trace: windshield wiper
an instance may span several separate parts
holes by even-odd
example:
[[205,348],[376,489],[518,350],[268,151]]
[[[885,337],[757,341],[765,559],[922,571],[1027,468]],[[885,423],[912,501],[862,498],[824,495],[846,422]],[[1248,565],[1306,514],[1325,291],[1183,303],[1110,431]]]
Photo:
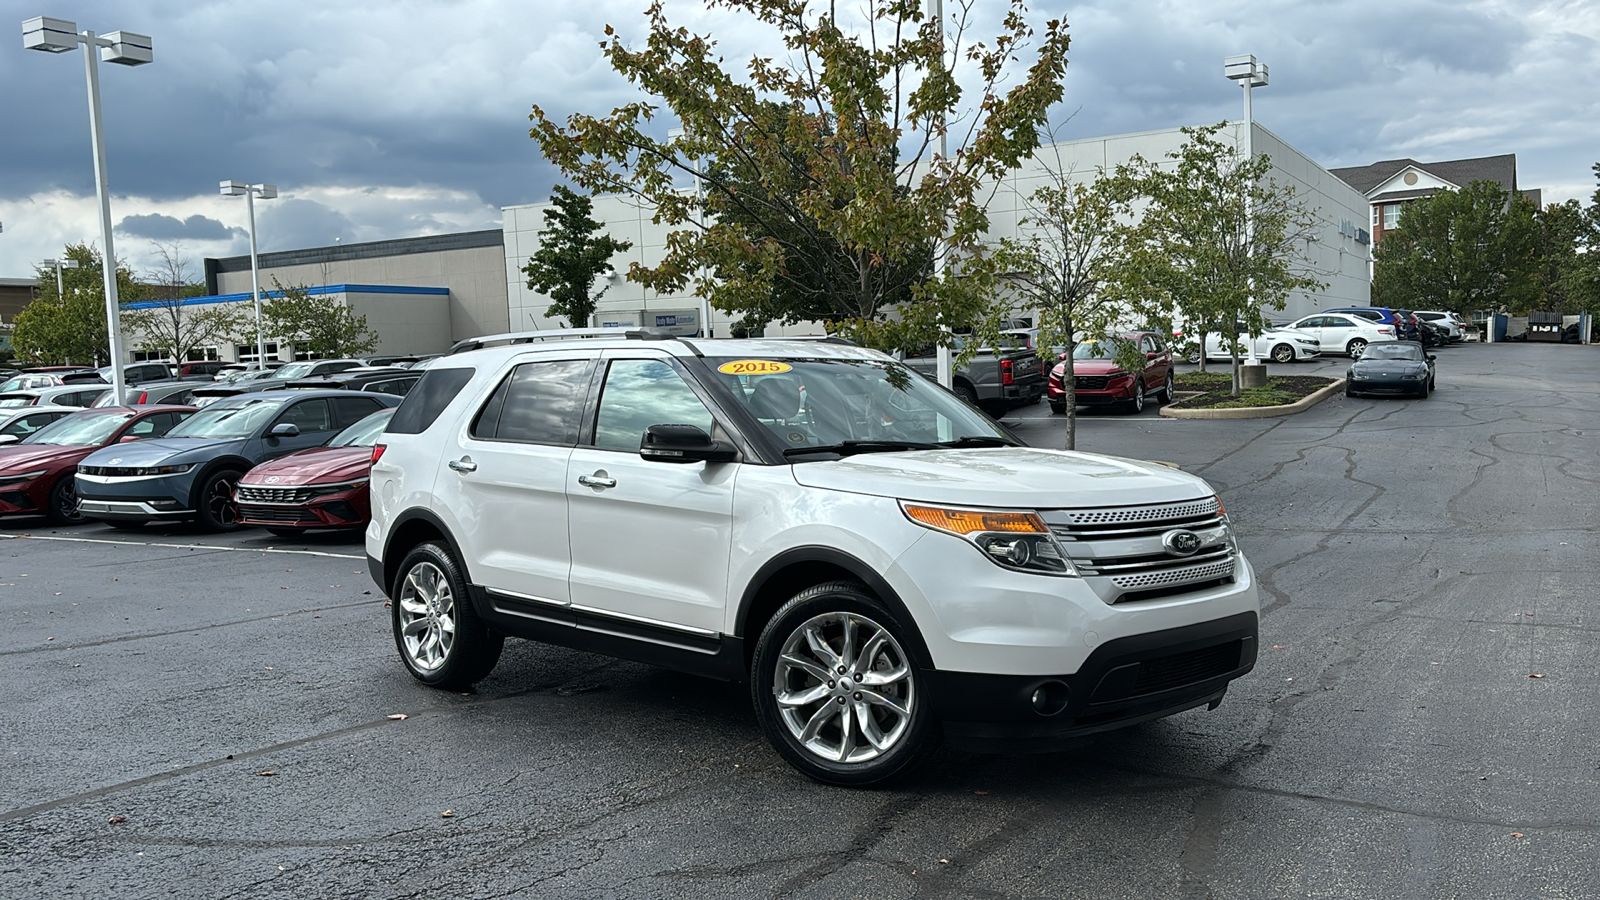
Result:
[[919,442],[887,440],[847,440],[836,444],[787,448],[783,452],[784,457],[815,453],[835,453],[841,455],[868,452],[891,452],[895,451],[937,449],[939,445]]
[[937,446],[946,448],[1000,446],[1020,446],[1017,442],[1009,439],[996,436],[963,436],[950,441],[939,442]]

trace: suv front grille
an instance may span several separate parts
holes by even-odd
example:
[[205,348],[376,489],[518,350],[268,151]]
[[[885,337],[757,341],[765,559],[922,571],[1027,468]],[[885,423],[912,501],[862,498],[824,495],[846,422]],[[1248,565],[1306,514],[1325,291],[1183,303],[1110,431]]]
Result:
[[1098,390],[1106,388],[1109,382],[1109,376],[1075,376],[1075,388],[1082,390]]
[[317,489],[313,487],[268,487],[240,485],[237,490],[237,498],[239,502],[284,504],[298,504],[307,502],[316,495]]
[[[1210,588],[1233,580],[1237,563],[1220,501],[1213,497],[1189,501],[1124,507],[1046,510],[1041,513],[1081,574],[1097,583],[1097,590],[1107,603],[1133,602]],[[1198,552],[1185,557],[1168,551],[1162,536],[1172,530],[1192,531],[1201,536],[1204,545]]]
[[1133,690],[1133,695],[1144,695],[1197,683],[1227,674],[1240,665],[1240,641],[1231,641],[1219,645],[1144,661],[1141,665],[1139,675]]

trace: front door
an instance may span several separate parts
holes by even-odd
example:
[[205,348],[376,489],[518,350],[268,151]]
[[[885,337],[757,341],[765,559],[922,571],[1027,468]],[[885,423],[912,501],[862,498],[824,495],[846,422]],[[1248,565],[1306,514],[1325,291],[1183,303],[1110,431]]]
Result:
[[671,356],[640,351],[608,351],[604,363],[607,367],[591,440],[573,451],[568,468],[567,487],[572,555],[571,594],[573,610],[598,612],[645,624],[704,634],[720,633],[724,619],[731,538],[733,490],[739,463],[665,463],[642,460],[638,452],[645,429],[654,424],[692,424],[715,436],[713,416]]
[[[313,398],[293,402],[280,412],[264,432],[260,442],[261,452],[255,463],[263,462],[300,450],[320,446],[337,433],[338,429],[329,404],[326,398]],[[271,437],[271,430],[281,424],[294,424],[298,429],[300,434],[290,437]]]

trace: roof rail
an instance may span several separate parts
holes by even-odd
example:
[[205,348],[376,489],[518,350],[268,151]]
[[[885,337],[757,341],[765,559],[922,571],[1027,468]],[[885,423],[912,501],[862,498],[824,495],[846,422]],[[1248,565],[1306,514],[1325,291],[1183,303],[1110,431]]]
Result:
[[456,342],[445,354],[449,355],[479,349],[492,344],[516,344],[543,341],[600,338],[621,338],[635,340],[671,340],[677,337],[663,330],[647,328],[623,327],[602,327],[513,332],[477,337]]

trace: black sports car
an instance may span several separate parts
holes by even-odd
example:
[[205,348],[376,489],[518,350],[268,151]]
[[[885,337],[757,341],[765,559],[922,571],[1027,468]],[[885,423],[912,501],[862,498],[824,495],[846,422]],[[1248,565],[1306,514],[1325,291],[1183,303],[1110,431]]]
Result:
[[1351,365],[1346,376],[1346,397],[1353,397],[1359,394],[1389,394],[1412,395],[1425,399],[1436,385],[1435,355],[1425,353],[1421,344],[1411,341],[1395,341],[1370,344],[1361,358]]

